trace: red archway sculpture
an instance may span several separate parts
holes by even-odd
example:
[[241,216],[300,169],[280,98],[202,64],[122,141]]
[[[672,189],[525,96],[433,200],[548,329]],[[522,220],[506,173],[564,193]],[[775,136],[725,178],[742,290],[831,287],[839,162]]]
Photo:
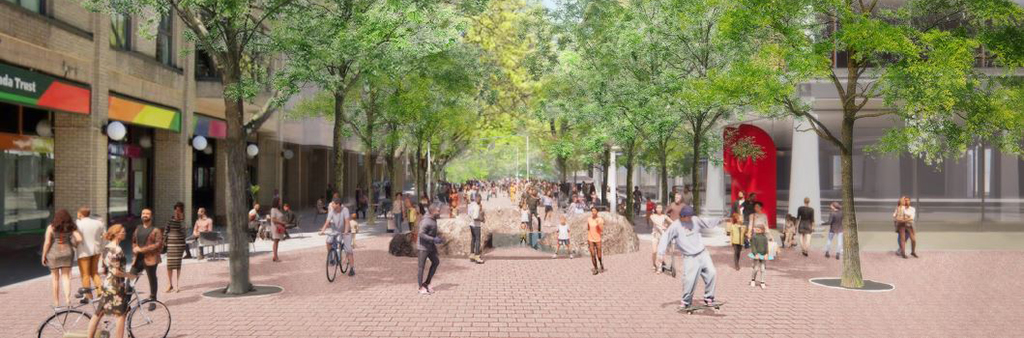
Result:
[[[756,193],[756,200],[761,202],[768,217],[770,226],[775,229],[776,224],[777,187],[776,176],[776,147],[770,136],[764,130],[752,125],[744,124],[737,127],[729,127],[722,133],[725,140],[724,151],[724,169],[731,177],[731,196],[730,201],[736,201],[738,192],[743,190],[749,196],[751,192]],[[732,144],[741,139],[748,139],[761,148],[764,154],[762,158],[755,160],[749,158],[743,159],[738,159],[732,155]]]

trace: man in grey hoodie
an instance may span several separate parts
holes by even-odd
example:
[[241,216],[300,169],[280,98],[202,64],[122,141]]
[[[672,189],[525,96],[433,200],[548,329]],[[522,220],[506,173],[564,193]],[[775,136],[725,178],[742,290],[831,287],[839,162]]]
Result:
[[658,248],[658,267],[663,262],[665,253],[670,243],[674,240],[677,247],[684,257],[684,272],[682,277],[683,289],[681,308],[691,307],[694,290],[698,275],[705,281],[705,290],[704,301],[706,305],[714,304],[716,277],[717,273],[710,255],[702,241],[700,232],[701,228],[713,228],[722,222],[723,218],[719,217],[695,217],[693,208],[687,205],[682,207],[679,213],[679,219],[674,221],[662,235]]
[[[418,272],[417,277],[420,294],[432,294],[434,291],[430,285],[432,278],[436,271],[439,264],[439,259],[436,245],[443,243],[443,239],[438,235],[437,220],[440,214],[440,206],[435,203],[428,207],[428,214],[419,221],[419,228],[417,244],[418,256]],[[423,279],[423,274],[427,258],[431,261],[431,265],[426,280]]]

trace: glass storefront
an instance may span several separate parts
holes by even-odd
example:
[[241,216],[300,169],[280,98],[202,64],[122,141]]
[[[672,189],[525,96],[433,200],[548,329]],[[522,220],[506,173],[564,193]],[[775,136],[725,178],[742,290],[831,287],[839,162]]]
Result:
[[[47,125],[52,125],[52,113],[48,111],[0,102],[0,161],[0,208],[3,212],[0,216],[0,233],[40,232],[44,231],[53,212],[54,175],[54,161],[52,129],[45,130]],[[43,132],[50,135],[39,135],[39,130]]]
[[192,199],[193,205],[192,209],[193,215],[201,207],[207,209],[207,214],[211,217],[215,216],[216,207],[215,206],[216,187],[215,183],[216,171],[215,153],[216,151],[215,140],[208,139],[207,148],[202,151],[193,150],[193,188]]
[[128,134],[122,142],[115,142],[111,141],[108,145],[108,209],[110,224],[137,224],[142,209],[151,205],[152,160],[153,152],[152,129],[138,126],[128,126]]

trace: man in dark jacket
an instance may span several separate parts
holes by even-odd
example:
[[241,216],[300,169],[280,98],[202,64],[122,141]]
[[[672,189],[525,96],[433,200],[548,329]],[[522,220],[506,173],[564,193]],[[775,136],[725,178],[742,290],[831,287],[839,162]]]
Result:
[[[418,271],[417,278],[420,294],[431,294],[435,292],[430,285],[430,284],[439,264],[439,259],[436,245],[444,242],[440,236],[439,237],[436,219],[440,216],[440,206],[435,203],[428,208],[429,214],[421,218],[418,225],[419,230],[417,242],[418,258]],[[423,274],[427,258],[432,262],[427,276],[424,281]]]

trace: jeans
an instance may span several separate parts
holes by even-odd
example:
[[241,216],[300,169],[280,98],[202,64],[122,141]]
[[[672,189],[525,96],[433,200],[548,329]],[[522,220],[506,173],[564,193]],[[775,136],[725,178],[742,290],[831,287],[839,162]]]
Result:
[[836,251],[839,255],[843,253],[843,233],[837,233],[829,232],[825,248],[826,253],[830,253],[834,236],[837,243],[836,247]]
[[[537,232],[541,232],[541,219],[539,215],[536,211],[536,209],[535,209],[530,212],[531,221],[534,217],[537,221]],[[533,231],[532,222],[530,225],[530,231],[532,232]]]
[[155,300],[156,300],[158,288],[157,279],[157,265],[149,266],[145,266],[143,255],[136,255],[131,268],[131,273],[137,275],[141,271],[145,271],[151,294],[149,298]]
[[393,214],[394,218],[395,230],[398,233],[404,233],[408,231],[405,227],[405,224],[402,213],[395,213]]
[[766,261],[762,259],[754,259],[752,269],[753,270],[752,274],[751,281],[755,281],[756,277],[757,277],[759,272],[761,276],[760,283],[766,283]]
[[[417,278],[419,286],[424,287],[430,284],[433,276],[435,273],[439,264],[439,258],[436,250],[418,250],[418,271]],[[431,260],[431,265],[426,280],[423,279],[423,275],[425,264],[427,259]]]
[[705,283],[705,292],[704,296],[705,300],[712,301],[714,298],[717,272],[710,256],[709,252],[706,250],[696,255],[690,256],[684,255],[684,273],[681,279],[683,284],[682,306],[690,306],[692,303],[693,293],[695,288],[698,275]]
[[480,249],[480,245],[481,228],[478,226],[470,226],[471,234],[471,253],[479,256],[481,252]]

